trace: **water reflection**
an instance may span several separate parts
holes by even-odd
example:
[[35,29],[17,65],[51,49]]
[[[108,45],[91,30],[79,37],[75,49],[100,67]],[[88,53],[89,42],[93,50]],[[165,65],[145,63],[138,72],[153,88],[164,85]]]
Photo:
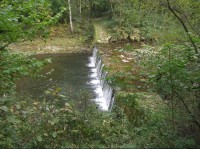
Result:
[[95,86],[87,82],[91,82],[92,77],[91,76],[92,71],[90,67],[88,66],[90,55],[88,54],[40,54],[35,57],[39,59],[52,58],[52,63],[45,67],[42,73],[43,74],[45,74],[52,69],[54,69],[53,73],[48,76],[44,78],[24,78],[18,82],[17,87],[17,89],[18,95],[25,96],[30,96],[34,98],[40,98],[44,95],[44,91],[45,91],[55,86],[62,88],[62,93],[66,94],[68,97],[73,98],[77,98],[79,95],[80,91],[84,91],[88,93],[90,98],[92,99],[96,98],[97,94],[95,92]]

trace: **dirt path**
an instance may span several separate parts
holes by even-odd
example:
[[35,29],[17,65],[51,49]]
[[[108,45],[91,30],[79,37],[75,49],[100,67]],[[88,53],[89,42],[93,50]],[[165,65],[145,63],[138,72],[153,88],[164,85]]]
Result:
[[111,35],[109,34],[107,29],[106,26],[104,19],[100,18],[96,19],[95,20],[94,18],[93,23],[95,30],[95,42],[100,43],[108,43],[110,38],[111,38]]

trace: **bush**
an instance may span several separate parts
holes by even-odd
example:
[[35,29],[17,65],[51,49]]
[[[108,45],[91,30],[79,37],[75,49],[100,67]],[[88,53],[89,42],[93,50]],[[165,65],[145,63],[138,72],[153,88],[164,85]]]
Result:
[[[170,109],[171,113],[171,124],[175,130],[178,134],[177,138],[179,137],[184,140],[188,140],[192,139],[199,143],[199,133],[195,133],[200,130],[200,121],[199,116],[200,112],[199,110],[200,100],[199,102],[200,94],[199,86],[200,78],[199,60],[198,55],[194,53],[192,48],[187,45],[176,45],[166,44],[156,53],[154,53],[146,55],[145,60],[144,66],[147,68],[145,73],[149,79],[150,83],[152,84],[151,88],[158,93],[167,104]],[[185,142],[180,139],[178,142]],[[192,136],[186,138],[187,136]]]
[[18,80],[22,77],[28,76],[37,77],[39,73],[43,66],[51,62],[50,58],[43,61],[36,60],[35,58],[31,58],[22,54],[13,54],[8,51],[0,51],[0,83],[0,96],[8,94],[12,94],[15,92],[16,82]]
[[[90,147],[94,148],[105,147],[117,147],[128,142],[129,137],[126,128],[126,121],[123,116],[120,120],[114,113],[107,114],[101,111],[97,111],[95,106],[91,105],[87,107],[87,109],[79,111],[75,106],[69,104],[65,96],[60,95],[56,90],[49,93],[54,95],[52,97],[50,100],[45,98],[42,100],[38,101],[26,98],[27,99],[20,100],[13,97],[7,97],[1,98],[0,103],[0,128],[1,126],[0,135],[0,148],[53,148]],[[122,118],[124,119],[122,122]]]

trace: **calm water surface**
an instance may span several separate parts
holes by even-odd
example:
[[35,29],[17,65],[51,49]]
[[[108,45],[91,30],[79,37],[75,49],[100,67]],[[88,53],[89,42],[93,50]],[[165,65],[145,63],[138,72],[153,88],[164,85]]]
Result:
[[89,62],[89,57],[92,55],[86,54],[43,54],[39,55],[34,56],[39,59],[52,58],[52,63],[45,67],[42,73],[43,75],[52,69],[54,69],[53,73],[48,76],[44,78],[39,78],[35,79],[31,78],[25,78],[19,81],[18,85],[17,86],[17,91],[19,95],[26,96],[30,96],[34,98],[39,98],[43,96],[45,91],[55,86],[58,87],[62,88],[62,92],[69,97],[74,98],[78,97],[81,92],[87,92],[90,98],[92,99],[96,98],[97,95],[94,90],[95,90],[95,85],[90,83],[92,79],[91,75],[92,71],[90,67],[88,66]]

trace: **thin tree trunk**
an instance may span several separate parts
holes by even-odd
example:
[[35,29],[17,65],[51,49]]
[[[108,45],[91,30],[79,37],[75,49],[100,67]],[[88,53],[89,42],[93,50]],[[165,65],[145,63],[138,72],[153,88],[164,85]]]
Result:
[[175,92],[176,94],[179,99],[183,104],[186,110],[189,114],[190,117],[191,115],[191,119],[192,118],[194,123],[200,128],[200,122],[196,119],[194,115],[190,110],[188,106],[186,104],[183,97],[176,91]]
[[141,0],[137,1],[139,2],[138,8],[139,16],[139,44],[141,41],[141,30],[142,26],[141,28],[142,22],[142,18],[141,11],[141,7],[142,1]]
[[109,0],[110,2],[111,11],[113,16],[115,17],[116,15],[114,11],[113,5],[113,1],[111,0]]
[[79,0],[79,11],[80,17],[80,21],[82,21],[82,0]]
[[[190,27],[196,34],[197,35],[200,37],[200,34],[194,26],[193,27],[187,16],[183,9],[181,9],[181,7],[177,2],[177,0],[176,1],[176,2],[180,12],[178,13],[182,13],[182,15],[188,23],[188,24]],[[178,11],[177,10],[177,12],[178,12]]]
[[69,13],[70,25],[71,33],[73,33],[74,32],[72,19],[72,15],[71,8],[71,4],[70,0],[68,0]]

